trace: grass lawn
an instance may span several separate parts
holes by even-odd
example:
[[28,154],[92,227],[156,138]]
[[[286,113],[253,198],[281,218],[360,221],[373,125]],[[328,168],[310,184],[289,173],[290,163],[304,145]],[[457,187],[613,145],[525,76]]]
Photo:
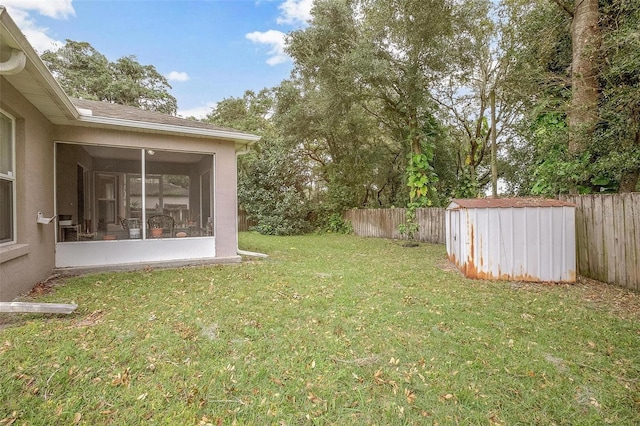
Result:
[[279,425],[420,424],[511,425],[515,424],[624,425],[640,424],[640,295],[585,280],[575,285],[531,284],[466,280],[447,263],[444,246],[426,245],[408,249],[393,241],[336,235],[289,237],[267,237],[245,232],[240,237],[241,249],[269,253],[271,258],[233,265],[90,275],[59,280],[51,291],[35,296],[36,301],[77,302],[79,307],[71,316],[0,315],[0,425],[106,424],[123,425],[146,423],[186,425],[275,424]]

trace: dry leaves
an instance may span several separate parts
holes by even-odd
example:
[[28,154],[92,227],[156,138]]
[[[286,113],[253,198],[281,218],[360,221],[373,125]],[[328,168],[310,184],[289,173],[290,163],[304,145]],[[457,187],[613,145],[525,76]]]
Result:
[[122,372],[116,374],[111,382],[113,386],[120,386],[129,387],[131,378],[130,374],[130,370],[131,369],[127,368]]

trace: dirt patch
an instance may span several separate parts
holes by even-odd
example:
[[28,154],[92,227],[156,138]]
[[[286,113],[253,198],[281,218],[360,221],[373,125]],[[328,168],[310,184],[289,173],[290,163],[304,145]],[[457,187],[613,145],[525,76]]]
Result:
[[[512,281],[508,283],[511,289],[532,292],[543,292],[563,288],[568,292],[591,304],[594,308],[607,311],[623,319],[640,320],[640,293],[636,292],[588,278],[580,276],[576,283],[538,282]],[[436,266],[446,272],[461,273],[455,265],[449,261],[444,261]]]
[[74,326],[79,328],[86,327],[91,327],[97,325],[103,321],[105,314],[103,310],[97,310],[82,318],[75,321]]
[[611,312],[620,317],[627,319],[640,320],[640,293],[629,290],[609,284],[583,277],[579,277],[578,282],[572,286],[574,290],[581,294],[582,298],[592,304],[599,309],[603,309]]
[[535,292],[542,292],[562,288],[568,293],[590,304],[596,309],[607,311],[623,319],[640,320],[640,293],[636,292],[581,276],[576,283],[568,284],[570,283],[545,282],[540,283],[515,281],[510,283],[510,287],[515,290]]
[[7,328],[21,325],[25,323],[24,314],[6,313],[0,313],[0,331]]
[[438,268],[446,272],[454,272],[462,274],[456,266],[455,264],[450,261],[447,260],[437,265]]
[[44,295],[49,294],[54,291],[55,287],[56,287],[62,284],[61,275],[55,274],[43,281],[36,284],[32,289],[26,296],[27,299],[32,298],[36,298]]

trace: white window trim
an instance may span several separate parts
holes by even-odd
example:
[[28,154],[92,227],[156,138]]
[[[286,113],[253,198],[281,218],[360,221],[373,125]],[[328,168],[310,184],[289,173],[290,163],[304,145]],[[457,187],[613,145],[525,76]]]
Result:
[[16,244],[17,240],[17,213],[16,174],[16,120],[14,116],[1,108],[0,109],[0,113],[10,119],[11,123],[11,151],[12,155],[11,162],[11,175],[0,174],[3,180],[7,180],[12,182],[12,224],[13,230],[12,235],[13,239],[10,241],[1,242],[0,247]]

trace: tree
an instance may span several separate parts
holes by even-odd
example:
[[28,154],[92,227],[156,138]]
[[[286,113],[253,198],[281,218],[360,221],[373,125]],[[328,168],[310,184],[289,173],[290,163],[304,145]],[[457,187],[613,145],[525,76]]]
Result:
[[572,92],[571,105],[568,112],[569,138],[569,153],[575,155],[580,153],[584,145],[583,137],[592,135],[598,118],[598,100],[600,89],[597,78],[598,53],[601,39],[599,25],[599,15],[598,0],[575,0],[575,5],[572,11],[560,0],[554,0],[567,14],[571,20],[572,57],[571,64],[571,82]]
[[241,206],[246,210],[249,218],[257,222],[255,229],[260,233],[274,235],[287,235],[304,233],[311,228],[308,219],[310,208],[306,197],[307,179],[300,153],[286,144],[280,133],[274,125],[272,120],[277,89],[265,89],[256,94],[252,91],[246,91],[242,98],[227,98],[217,104],[205,121],[218,125],[256,133],[262,137],[248,154],[241,156],[239,160],[238,198]]
[[[445,62],[442,53],[451,32],[449,2],[442,0],[419,1],[407,0],[391,2],[379,0],[339,1],[317,1],[312,11],[313,18],[308,28],[294,32],[289,36],[287,49],[295,62],[294,76],[307,98],[323,99],[315,105],[325,104],[329,115],[319,115],[317,119],[324,123],[322,133],[327,136],[329,128],[351,128],[355,120],[360,123],[370,121],[378,136],[375,152],[389,151],[394,159],[403,159],[404,163],[399,173],[406,172],[407,193],[410,204],[421,206],[437,203],[435,161],[435,145],[442,132],[433,114],[434,105],[428,95],[429,88],[437,73],[444,69]],[[339,153],[335,150],[331,155],[331,161],[338,157]],[[336,140],[347,140],[345,136]]]
[[[456,183],[452,194],[457,197],[476,197],[489,182],[491,175],[490,161],[492,125],[496,128],[496,140],[506,138],[519,113],[521,102],[512,95],[513,91],[509,79],[515,64],[513,60],[513,41],[509,34],[510,23],[489,0],[475,0],[462,3],[456,10],[455,30],[450,52],[450,72],[433,88],[432,97],[440,107],[437,115],[447,126],[456,155]],[[494,112],[495,120],[491,120],[492,93],[496,103]]]
[[153,65],[141,65],[134,56],[122,57],[115,62],[111,62],[88,43],[66,40],[66,45],[55,51],[45,51],[42,55],[42,60],[49,68],[69,96],[87,99],[104,101],[137,107],[173,115],[177,113],[177,101],[169,92],[171,87],[165,77],[160,74]]
[[[637,189],[640,167],[640,149],[638,105],[640,58],[637,53],[640,46],[636,33],[640,19],[640,3],[626,0],[609,0],[598,2],[576,2],[575,6],[561,1],[531,3],[508,0],[507,5],[516,16],[513,27],[520,38],[520,45],[517,53],[522,72],[518,75],[523,89],[522,100],[529,108],[519,134],[526,143],[519,150],[527,152],[523,176],[527,180],[526,175],[532,177],[527,184],[534,193],[552,195],[562,192],[629,191]],[[559,6],[566,12],[559,15]]]

